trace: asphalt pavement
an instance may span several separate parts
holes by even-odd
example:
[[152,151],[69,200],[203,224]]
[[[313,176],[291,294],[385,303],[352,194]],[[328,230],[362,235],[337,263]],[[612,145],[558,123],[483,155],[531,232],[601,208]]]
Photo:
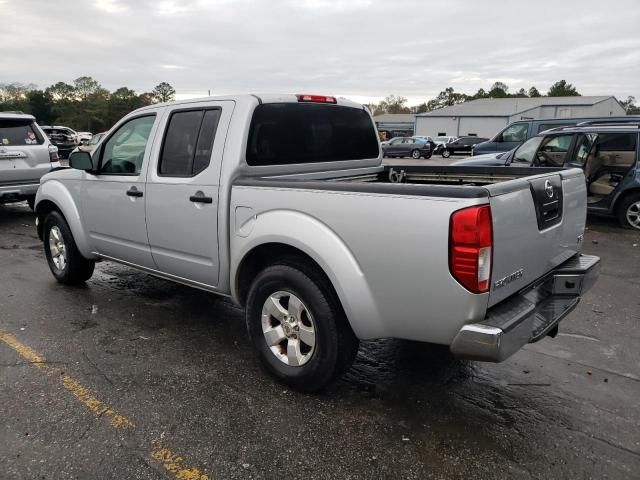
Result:
[[603,268],[599,281],[570,316],[561,323],[559,335],[528,346],[501,365],[456,361],[441,347],[391,340],[363,343],[353,368],[340,380],[318,395],[298,394],[274,382],[261,370],[245,335],[242,310],[227,299],[160,280],[119,265],[102,262],[86,286],[72,288],[57,284],[49,272],[34,226],[34,216],[24,203],[0,207],[0,478],[13,479],[249,479],[490,479],[519,478],[570,479],[639,479],[640,470],[640,234],[620,229],[613,220],[590,218],[584,251],[602,257]]

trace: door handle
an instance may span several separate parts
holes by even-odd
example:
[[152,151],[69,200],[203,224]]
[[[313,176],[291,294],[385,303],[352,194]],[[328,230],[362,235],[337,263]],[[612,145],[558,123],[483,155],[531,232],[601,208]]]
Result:
[[199,192],[195,195],[189,196],[189,200],[192,202],[197,203],[212,204],[214,202],[213,201],[212,197],[208,197],[203,195],[202,192]]
[[135,197],[143,197],[143,192],[138,190],[134,185],[133,187],[126,191],[126,195],[128,196]]

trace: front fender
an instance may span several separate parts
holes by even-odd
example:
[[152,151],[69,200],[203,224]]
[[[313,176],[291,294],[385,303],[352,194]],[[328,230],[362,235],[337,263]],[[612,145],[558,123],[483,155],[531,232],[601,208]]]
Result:
[[[272,210],[249,218],[245,223],[235,225],[231,247],[231,279],[237,280],[239,266],[247,254],[260,245],[271,243],[280,243],[299,249],[313,259],[323,270],[330,280],[341,302],[348,320],[356,336],[361,339],[379,338],[385,336],[383,322],[369,285],[353,253],[336,232],[314,217],[296,211],[286,210]],[[234,299],[238,301],[237,281],[232,281],[231,292]]]
[[83,256],[88,259],[97,259],[96,255],[92,254],[92,249],[89,243],[80,214],[79,210],[70,191],[62,182],[54,180],[48,180],[40,185],[36,197],[35,208],[38,212],[38,207],[42,202],[47,201],[52,202],[63,214],[69,226],[78,249]]

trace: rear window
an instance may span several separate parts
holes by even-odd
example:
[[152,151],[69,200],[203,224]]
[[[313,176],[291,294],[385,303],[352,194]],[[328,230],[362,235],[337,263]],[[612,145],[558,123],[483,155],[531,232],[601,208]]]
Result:
[[380,154],[377,134],[369,115],[364,109],[331,105],[286,103],[284,104],[264,104],[257,107],[252,118],[247,147],[247,164],[254,166],[313,163],[354,160],[375,158]]
[[31,120],[0,119],[0,146],[13,146],[40,145],[44,141],[35,129]]

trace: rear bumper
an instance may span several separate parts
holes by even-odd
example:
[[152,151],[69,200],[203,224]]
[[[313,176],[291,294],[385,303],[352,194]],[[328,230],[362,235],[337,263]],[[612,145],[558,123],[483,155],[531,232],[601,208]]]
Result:
[[35,183],[14,184],[4,185],[0,185],[0,203],[24,200],[26,198],[35,196],[40,184],[39,180]]
[[506,359],[528,343],[533,343],[543,338],[555,329],[560,321],[576,307],[582,295],[592,287],[599,275],[600,265],[599,257],[579,254],[553,270],[540,281],[488,310],[484,321],[463,326],[454,339],[450,347],[452,353],[459,358],[492,362],[500,362]]

